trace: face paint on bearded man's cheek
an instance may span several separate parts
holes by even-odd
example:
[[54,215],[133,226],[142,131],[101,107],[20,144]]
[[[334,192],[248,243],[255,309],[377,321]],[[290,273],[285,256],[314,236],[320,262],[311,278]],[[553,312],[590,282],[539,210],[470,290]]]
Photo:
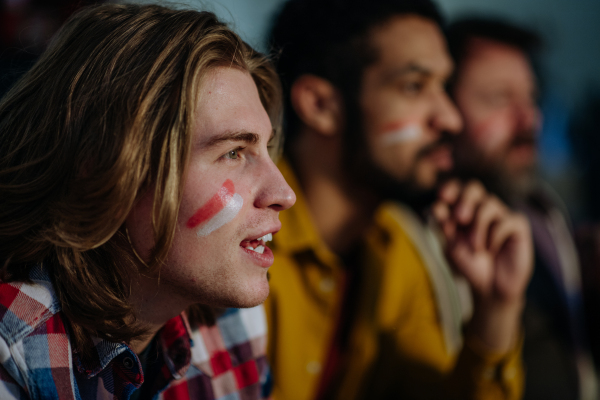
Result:
[[417,140],[422,136],[422,128],[418,123],[401,121],[397,121],[386,125],[380,130],[379,137],[380,144],[387,146]]
[[234,219],[242,208],[243,204],[243,199],[239,194],[235,192],[235,188],[233,182],[228,179],[211,199],[195,212],[193,216],[188,221],[186,226],[191,229],[197,229],[197,236],[200,237],[206,236],[215,231]]

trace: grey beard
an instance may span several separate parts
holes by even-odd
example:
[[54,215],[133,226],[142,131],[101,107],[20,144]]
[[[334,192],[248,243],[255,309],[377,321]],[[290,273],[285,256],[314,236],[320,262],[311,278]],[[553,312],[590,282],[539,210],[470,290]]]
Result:
[[508,173],[506,169],[501,165],[497,165],[485,171],[481,170],[474,177],[480,180],[488,190],[496,195],[509,204],[515,204],[523,202],[535,189],[538,176],[536,167],[534,166],[524,169],[518,173]]

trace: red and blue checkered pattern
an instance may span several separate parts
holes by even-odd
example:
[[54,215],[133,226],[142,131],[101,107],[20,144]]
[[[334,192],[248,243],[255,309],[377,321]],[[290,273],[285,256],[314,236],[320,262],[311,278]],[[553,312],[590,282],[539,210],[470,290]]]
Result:
[[31,276],[33,283],[0,283],[0,399],[127,399],[141,385],[142,398],[175,399],[243,400],[268,398],[270,393],[270,375],[265,355],[266,345],[266,322],[262,306],[249,309],[228,309],[218,318],[215,326],[190,326],[184,314],[169,320],[157,335],[159,358],[146,372],[145,378],[138,358],[126,344],[93,339],[98,357],[92,364],[85,365],[72,350],[68,330],[46,271],[41,266],[33,269]]

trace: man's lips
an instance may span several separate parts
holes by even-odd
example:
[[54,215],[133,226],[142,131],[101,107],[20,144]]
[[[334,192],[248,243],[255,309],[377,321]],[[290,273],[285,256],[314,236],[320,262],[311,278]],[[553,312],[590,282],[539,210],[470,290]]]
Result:
[[448,170],[452,169],[453,165],[453,161],[451,147],[447,145],[442,145],[432,149],[422,156],[423,157],[435,163],[437,167],[444,170]]
[[249,240],[245,240],[241,242],[240,246],[246,249],[254,251],[258,253],[262,254],[266,245],[266,243],[272,240],[272,234],[268,233],[256,239]]
[[528,144],[521,144],[519,145],[513,145],[509,150],[507,155],[511,162],[517,164],[533,164],[537,157],[537,149],[535,146]]
[[279,223],[278,226],[264,231],[259,234],[252,235],[245,239],[240,243],[240,247],[244,248],[247,251],[253,252],[259,254],[264,254],[267,249],[266,243],[272,240],[274,234],[278,232],[281,226]]
[[265,268],[269,268],[273,264],[274,260],[274,256],[270,248],[265,246],[262,253],[259,253],[253,250],[250,250],[246,248],[242,248],[242,251],[247,255],[252,258],[253,262],[261,267]]
[[259,237],[253,236],[254,238],[243,240],[240,244],[240,246],[243,250],[243,252],[252,257],[255,263],[264,268],[270,267],[274,261],[274,257],[272,251],[267,247],[266,243],[272,240],[273,234],[277,232],[279,228],[268,232]]

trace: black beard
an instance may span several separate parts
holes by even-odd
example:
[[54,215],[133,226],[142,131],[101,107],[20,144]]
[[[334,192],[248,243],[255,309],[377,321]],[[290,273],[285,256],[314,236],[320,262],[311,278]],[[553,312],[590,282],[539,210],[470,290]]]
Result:
[[[348,176],[353,186],[375,194],[379,202],[390,200],[404,203],[420,214],[431,206],[436,199],[439,182],[445,180],[447,174],[440,174],[438,182],[434,187],[426,189],[420,187],[413,178],[417,174],[414,169],[407,174],[410,178],[405,181],[400,181],[376,165],[371,156],[366,141],[366,135],[362,127],[362,122],[359,117],[353,121],[349,121],[347,133],[349,140],[345,141],[344,161],[347,166]],[[422,158],[427,156],[442,146],[452,146],[452,135],[444,132],[439,140],[421,149],[415,157],[415,164]],[[361,114],[355,113],[356,117]]]
[[400,202],[405,204],[415,211],[419,216],[424,216],[425,213],[437,199],[437,194],[438,186],[430,189],[424,189],[417,187],[413,184],[409,183],[401,183],[396,181],[394,185],[389,188],[385,195],[385,198],[391,200]]

